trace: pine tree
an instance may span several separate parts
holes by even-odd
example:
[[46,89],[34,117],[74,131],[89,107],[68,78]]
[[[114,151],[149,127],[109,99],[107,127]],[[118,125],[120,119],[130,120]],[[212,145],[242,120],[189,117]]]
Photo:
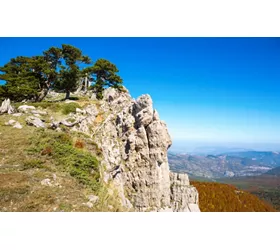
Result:
[[87,56],[83,55],[81,50],[71,45],[62,44],[62,48],[61,53],[63,61],[61,66],[60,67],[60,71],[56,82],[55,83],[54,88],[58,90],[62,90],[65,91],[66,95],[65,99],[69,99],[70,95],[70,91],[71,92],[75,91],[78,87],[79,83],[79,80],[82,74],[82,72],[79,65],[81,63],[89,64],[91,59]]
[[117,89],[120,90],[122,89],[122,84],[123,80],[116,73],[120,72],[119,71],[115,65],[109,61],[105,59],[98,59],[92,67],[88,67],[85,71],[92,75],[92,78],[95,83],[93,87],[94,90],[96,94],[97,99],[102,99],[103,97],[103,91],[105,87],[112,87]]
[[21,101],[25,99],[41,102],[46,96],[50,89],[54,89],[66,92],[66,99],[70,98],[70,92],[82,89],[86,92],[90,83],[94,82],[93,90],[94,90],[98,99],[102,99],[104,88],[111,87],[121,90],[123,81],[117,74],[119,71],[115,65],[106,59],[100,59],[96,61],[94,65],[83,69],[80,65],[89,64],[91,63],[90,57],[83,55],[81,50],[71,45],[62,44],[62,48],[52,47],[42,53],[44,54],[31,57],[26,57],[20,56],[12,59],[0,69],[0,80],[4,80],[6,84],[0,87],[0,98],[7,97],[15,101]]
[[18,57],[12,59],[6,64],[2,67],[0,67],[1,74],[0,75],[0,79],[6,81],[5,88],[5,96],[13,100],[20,101],[26,99],[36,99],[38,92],[40,88],[40,79],[36,75],[35,71],[33,71],[31,66],[33,58],[26,57]]

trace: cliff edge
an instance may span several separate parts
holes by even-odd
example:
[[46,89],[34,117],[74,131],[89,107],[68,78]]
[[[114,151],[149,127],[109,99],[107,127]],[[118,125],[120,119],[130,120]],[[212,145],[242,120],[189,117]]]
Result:
[[2,188],[0,196],[0,210],[7,211],[152,211],[188,212],[199,211],[197,189],[190,184],[187,174],[170,173],[167,155],[167,151],[172,142],[165,123],[161,121],[158,113],[153,108],[152,98],[148,95],[143,95],[134,100],[125,88],[121,92],[113,88],[109,88],[104,91],[104,100],[97,100],[94,94],[90,96],[84,95],[76,96],[74,100],[62,100],[58,93],[50,92],[46,101],[37,103],[17,103],[11,104],[8,100],[4,101],[1,107],[0,126],[1,131],[0,152],[0,177]]
[[[104,100],[95,105],[88,106],[85,111],[91,115],[87,118],[78,126],[73,129],[76,130],[89,133],[102,150],[103,158],[101,163],[104,168],[104,173],[103,178],[106,183],[112,182],[114,187],[117,189],[123,206],[136,211],[174,211],[178,212],[199,211],[198,200],[198,193],[195,187],[191,186],[187,175],[174,173],[170,172],[168,163],[167,152],[172,143],[166,124],[160,120],[159,115],[153,108],[152,98],[147,94],[141,96],[135,100],[131,98],[128,91],[120,92],[112,88],[107,88],[104,94]],[[102,121],[96,126],[92,127],[92,125],[102,114]],[[96,99],[93,94],[92,99]]]

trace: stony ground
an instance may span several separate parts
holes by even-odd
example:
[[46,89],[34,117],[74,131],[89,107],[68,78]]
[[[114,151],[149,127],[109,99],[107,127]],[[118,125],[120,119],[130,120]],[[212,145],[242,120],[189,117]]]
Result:
[[[85,160],[92,160],[98,154],[96,146],[90,139],[80,134],[68,133],[67,128],[59,133],[68,136],[67,149],[72,153],[69,159],[64,156],[59,157],[59,144],[53,144],[56,139],[50,136],[57,136],[53,131],[49,130],[49,141],[53,140],[53,143],[49,142],[53,147],[52,149],[47,148],[39,149],[45,145],[38,144],[38,137],[42,136],[42,129],[27,125],[26,119],[30,114],[22,112],[20,116],[12,114],[4,114],[0,116],[0,211],[121,211],[121,207],[111,191],[101,183],[98,188],[92,188],[86,181],[91,178],[90,173],[83,170],[74,174],[67,164],[68,159],[71,164],[76,164],[79,156],[85,156]],[[87,98],[82,98],[69,103],[52,103],[46,102],[38,104],[29,104],[34,106],[43,114],[47,111],[47,115],[37,115],[41,119],[46,121],[53,117],[56,119],[62,119],[66,117],[73,108],[82,107],[90,102]],[[16,124],[21,124],[19,128],[13,126]],[[73,155],[73,151],[77,156],[75,159]],[[65,162],[60,162],[61,158]],[[18,106],[23,104],[15,104]]]

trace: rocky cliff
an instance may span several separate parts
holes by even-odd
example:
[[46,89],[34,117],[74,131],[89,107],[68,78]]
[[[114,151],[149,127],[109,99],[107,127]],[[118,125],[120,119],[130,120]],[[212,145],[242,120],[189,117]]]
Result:
[[[84,197],[83,193],[92,192],[88,197],[100,196],[99,202],[79,202],[69,194],[69,199],[63,195],[51,204],[45,204],[44,209],[56,211],[57,207],[69,207],[69,211],[79,211],[84,204],[95,211],[113,210],[120,211],[172,211],[176,212],[199,211],[197,190],[191,186],[187,174],[170,172],[167,155],[167,151],[172,142],[165,123],[159,119],[159,114],[153,108],[152,98],[148,95],[142,95],[137,100],[132,99],[127,90],[120,92],[113,88],[105,89],[103,101],[98,101],[93,94],[90,100],[88,96],[77,96],[78,101],[49,100],[43,103],[34,103],[20,104],[14,109],[7,99],[1,107],[1,118],[0,125],[4,135],[3,141],[4,155],[8,155],[8,159],[3,156],[0,166],[4,172],[11,166],[16,169],[13,178],[17,178],[16,168],[27,170],[23,173],[31,180],[28,185],[44,192],[43,198],[58,194],[51,189],[59,185],[62,193],[68,193],[68,186],[58,182],[67,176],[69,181],[78,181],[92,191],[80,191],[80,197]],[[19,210],[28,211],[30,196],[38,191],[27,190],[23,206],[16,200]],[[20,158],[13,150],[13,144],[9,135],[15,133],[13,140],[19,140],[24,153]],[[13,203],[6,203],[6,197],[3,201],[5,209],[9,212]],[[39,176],[38,180],[34,182],[34,175]],[[50,189],[46,192],[42,187],[46,186]],[[19,159],[16,163],[12,159]],[[7,179],[5,172],[3,178]],[[5,144],[11,144],[8,148]]]
[[[172,143],[166,124],[160,120],[159,115],[153,108],[152,98],[148,95],[142,95],[136,100],[132,99],[127,91],[119,92],[112,88],[105,90],[103,102],[97,101],[75,115],[75,118],[83,121],[72,129],[76,130],[89,134],[100,147],[103,155],[101,163],[104,172],[102,174],[105,182],[112,184],[112,187],[118,190],[122,205],[129,209],[137,211],[199,211],[198,200],[198,193],[195,187],[191,186],[187,175],[170,172],[168,163],[167,152]],[[94,94],[91,99],[95,100]]]

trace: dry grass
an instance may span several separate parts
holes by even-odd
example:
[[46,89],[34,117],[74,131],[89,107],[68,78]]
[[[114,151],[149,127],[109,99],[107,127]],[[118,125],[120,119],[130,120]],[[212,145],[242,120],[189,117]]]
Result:
[[[18,117],[14,117],[10,115],[2,115],[0,118],[0,211],[123,211],[116,193],[109,194],[106,185],[103,185],[97,192],[93,192],[88,186],[81,184],[79,180],[73,176],[63,168],[62,163],[58,161],[54,158],[54,148],[47,146],[37,152],[28,150],[34,143],[34,138],[38,138],[39,129],[25,125],[25,115]],[[95,154],[99,149],[93,140],[81,134],[73,133],[70,138],[73,142],[73,148],[79,144],[83,145],[82,149],[79,145],[77,150],[93,152]],[[91,194],[98,195],[100,200],[91,209],[84,204],[88,202],[87,196]],[[18,121],[23,125],[23,129],[17,129],[10,126],[4,126],[4,123],[11,119]],[[45,186],[41,184],[41,181],[47,178],[51,180],[52,186]],[[46,133],[51,136],[52,130],[46,130]]]

